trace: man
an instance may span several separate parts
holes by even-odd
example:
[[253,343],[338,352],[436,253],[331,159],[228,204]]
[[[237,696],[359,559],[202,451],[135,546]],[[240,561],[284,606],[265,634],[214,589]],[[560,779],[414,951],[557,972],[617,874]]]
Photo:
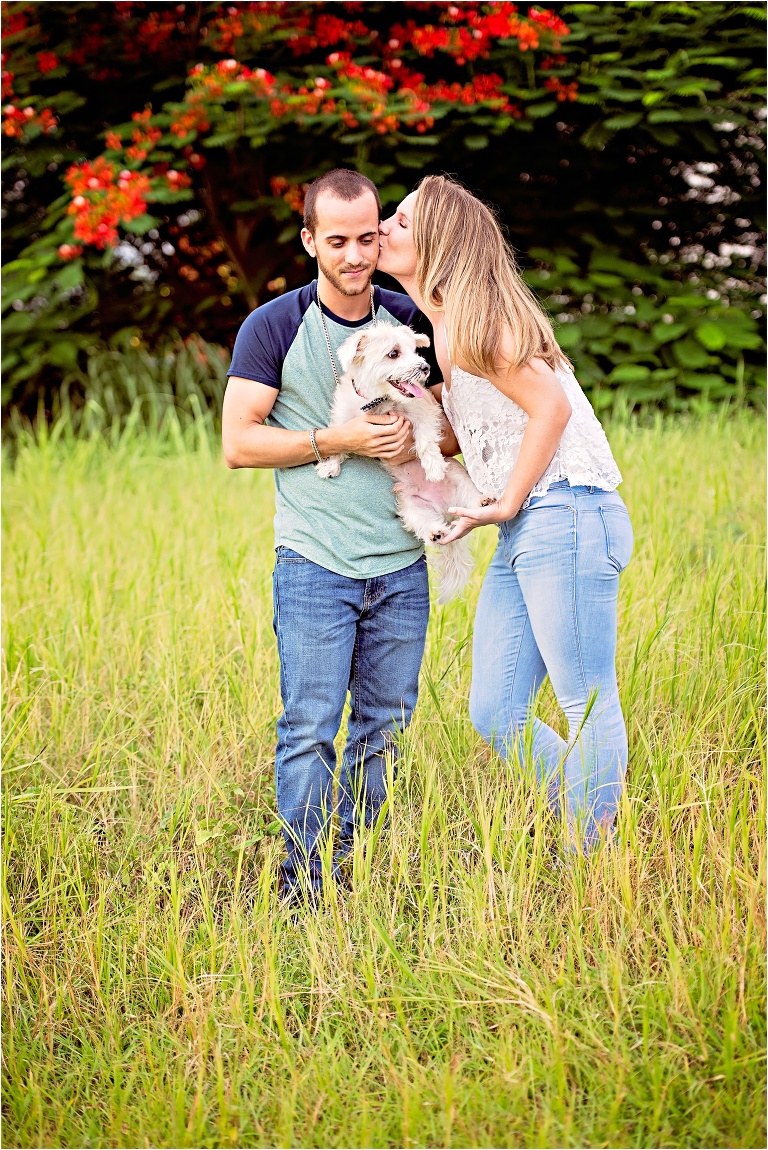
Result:
[[[371,822],[386,794],[386,754],[395,731],[407,725],[414,708],[429,611],[426,561],[421,546],[398,519],[389,475],[377,460],[400,462],[410,457],[410,425],[400,416],[368,412],[340,427],[327,427],[338,367],[337,349],[351,334],[375,322],[426,324],[408,297],[370,285],[379,254],[380,201],[374,185],[359,173],[342,169],[327,173],[312,184],[307,193],[301,242],[318,264],[317,281],[257,308],[243,323],[236,341],[223,408],[223,447],[229,467],[274,467],[276,483],[274,617],[280,663],[280,684],[284,711],[278,722],[275,791],[288,855],[281,868],[282,891],[290,900],[300,896],[303,882],[318,894],[322,885],[320,854],[333,804],[334,744],[348,690],[352,704],[339,784],[338,807],[340,830],[337,861],[351,849],[357,821]],[[322,456],[351,452],[338,479],[321,479],[313,466]]]

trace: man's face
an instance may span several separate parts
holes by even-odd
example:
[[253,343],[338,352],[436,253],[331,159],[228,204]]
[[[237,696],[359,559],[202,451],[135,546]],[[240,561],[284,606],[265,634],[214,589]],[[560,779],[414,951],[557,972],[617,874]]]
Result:
[[314,236],[305,228],[301,233],[304,246],[310,255],[317,258],[319,270],[337,291],[346,296],[356,296],[367,291],[377,262],[379,251],[379,219],[377,203],[372,192],[366,191],[354,201],[344,201],[327,192],[321,192],[316,203],[317,224]]

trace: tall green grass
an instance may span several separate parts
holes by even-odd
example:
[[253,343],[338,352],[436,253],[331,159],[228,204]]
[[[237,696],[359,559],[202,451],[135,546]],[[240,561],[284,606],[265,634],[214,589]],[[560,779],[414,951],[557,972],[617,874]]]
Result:
[[[112,438],[68,434],[66,424],[36,440],[20,437],[4,485],[5,773],[4,802],[4,1144],[11,1146],[680,1146],[764,1146],[765,937],[763,421],[747,414],[688,423],[615,424],[610,430],[635,528],[637,552],[621,583],[619,677],[629,730],[630,764],[617,845],[563,869],[551,851],[560,833],[527,775],[489,752],[471,729],[466,708],[472,614],[493,534],[478,538],[479,566],[467,601],[433,610],[418,714],[406,737],[387,815],[355,850],[352,892],[331,891],[326,908],[294,918],[277,906],[275,875],[279,851],[272,777],[273,728],[279,709],[276,651],[271,631],[271,475],[226,471],[205,425],[167,420],[150,436],[130,423]],[[544,689],[540,712],[561,726],[551,694]]]

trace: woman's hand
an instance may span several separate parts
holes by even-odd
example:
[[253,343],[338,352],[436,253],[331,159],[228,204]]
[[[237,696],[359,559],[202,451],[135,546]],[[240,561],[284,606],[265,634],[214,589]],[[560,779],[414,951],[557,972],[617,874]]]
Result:
[[[572,413],[571,405],[555,372],[543,360],[535,359],[521,369],[489,374],[488,378],[504,394],[520,406],[529,416],[515,466],[510,475],[506,488],[499,501],[477,509],[449,508],[458,518],[439,542],[443,545],[461,538],[477,527],[504,522],[513,519],[553,458]],[[511,360],[514,355],[514,347],[503,342],[502,351]]]
[[518,509],[508,508],[503,500],[498,500],[484,506],[473,509],[454,507],[449,508],[450,513],[458,517],[449,530],[439,541],[440,547],[466,536],[472,530],[480,526],[500,524],[514,517]]

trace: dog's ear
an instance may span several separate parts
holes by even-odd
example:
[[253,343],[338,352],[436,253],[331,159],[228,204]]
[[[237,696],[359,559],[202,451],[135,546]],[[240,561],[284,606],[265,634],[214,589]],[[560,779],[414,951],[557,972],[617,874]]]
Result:
[[431,341],[427,336],[423,334],[417,333],[415,336],[415,341],[416,347],[420,347],[425,348],[429,346]]
[[365,349],[365,345],[370,337],[370,332],[364,332],[350,336],[340,347],[337,353],[339,361],[345,373],[349,370],[354,360],[361,359]]
[[338,359],[344,372],[348,371],[354,359],[361,356],[370,333],[365,332],[351,335],[339,348],[337,353]]

